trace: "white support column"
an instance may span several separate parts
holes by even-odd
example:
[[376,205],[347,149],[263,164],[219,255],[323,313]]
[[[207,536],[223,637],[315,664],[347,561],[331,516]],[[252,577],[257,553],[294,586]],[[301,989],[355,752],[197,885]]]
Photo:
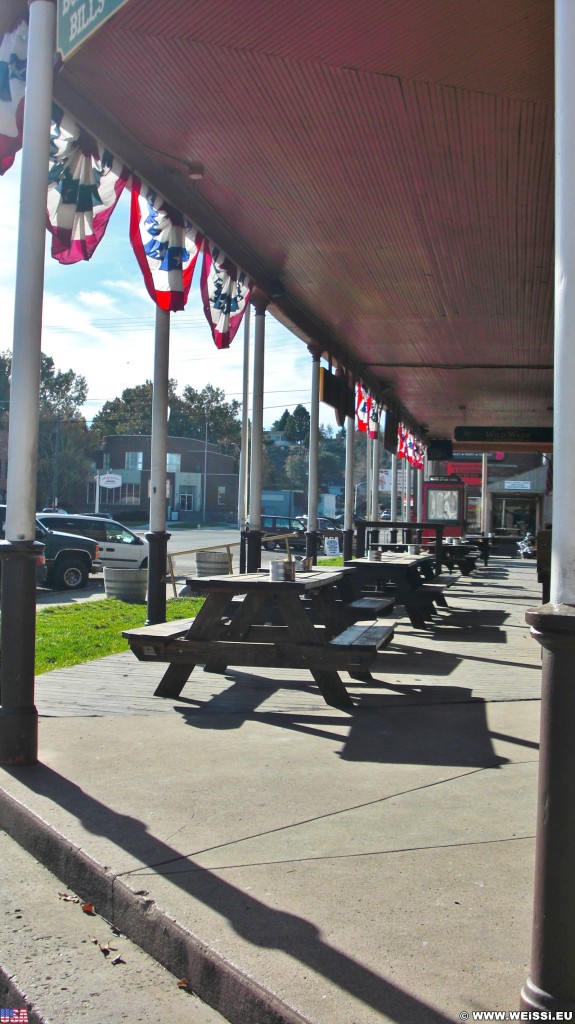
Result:
[[423,485],[424,469],[417,469],[416,474],[416,518],[417,522],[422,522],[423,512]]
[[147,624],[157,624],[166,620],[167,545],[169,535],[166,531],[167,456],[169,357],[170,327],[170,313],[156,306],[154,363],[152,403],[150,504],[150,532],[146,535],[149,546],[147,602]]
[[488,530],[487,526],[488,522],[488,502],[489,498],[488,491],[488,454],[483,452],[482,459],[482,470],[481,493],[481,520],[480,531],[483,536],[487,535]]
[[44,280],[44,258],[46,231],[46,199],[51,111],[56,9],[53,0],[34,0],[30,5],[27,75],[24,116],[14,320],[7,486],[6,539],[13,541],[35,540],[36,485],[42,315]]
[[366,432],[366,503],[365,518],[369,520],[371,512],[371,495],[372,473],[373,447],[372,439],[369,437],[369,433]]
[[403,461],[404,463],[404,500],[405,504],[402,517],[405,522],[410,522],[411,494],[411,466],[406,457]]
[[355,495],[354,484],[354,432],[355,422],[354,417],[346,417],[346,450],[345,473],[344,512],[344,530],[352,529],[353,523]]
[[377,437],[372,440],[372,463],[371,486],[371,510],[368,518],[376,522],[379,518],[379,479],[380,459],[381,443],[379,429]]
[[344,519],[343,547],[344,559],[352,559],[353,543],[353,523],[355,500],[354,473],[355,417],[346,417],[346,451],[345,474]]
[[397,521],[397,501],[398,479],[398,460],[397,455],[392,455],[391,460],[391,485],[390,508],[390,518],[391,522]]
[[575,461],[571,453],[575,426],[575,252],[575,72],[572,43],[575,36],[575,5],[572,0],[555,0],[555,122],[556,126],[555,195],[555,256],[554,456],[561,469],[554,481],[553,520],[550,601],[525,613],[532,634],[543,647],[533,923],[530,974],[521,994],[521,1007],[555,1020],[575,1014],[575,817],[575,747],[573,740],[575,721],[575,534],[573,530],[573,510],[575,499]]
[[17,256],[8,459],[6,536],[2,574],[1,661],[0,764],[18,767],[36,763],[38,750],[38,714],[34,702],[34,681],[36,592],[35,559],[37,554],[35,538],[36,484],[45,238],[46,232],[46,196],[56,18],[56,8],[52,0],[31,0],[30,10],[21,174],[21,191]]
[[151,460],[150,503],[150,527],[152,532],[164,532],[166,528],[166,505],[168,409],[169,354],[170,334],[170,313],[156,306],[154,367],[152,407]]
[[244,313],[244,339],[243,362],[242,411],[241,446],[239,464],[238,497],[238,524],[240,529],[245,529],[248,505],[247,497],[248,493],[248,466],[249,460],[248,456],[249,434],[249,371],[250,349],[250,307],[249,304]]
[[267,297],[259,297],[251,301],[255,311],[254,340],[253,389],[250,493],[249,516],[250,528],[248,536],[247,568],[250,572],[257,570],[261,563],[261,510],[263,465],[263,416],[265,349],[265,317],[268,301]]
[[318,488],[319,427],[319,390],[320,368],[320,354],[310,346],[310,351],[312,355],[312,370],[310,404],[310,429],[308,463],[308,509],[307,532],[316,534],[317,529],[317,510],[319,493]]

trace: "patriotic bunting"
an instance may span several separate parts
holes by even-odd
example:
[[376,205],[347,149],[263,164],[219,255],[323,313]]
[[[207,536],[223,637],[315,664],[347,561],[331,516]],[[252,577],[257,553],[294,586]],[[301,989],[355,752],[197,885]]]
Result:
[[378,438],[379,434],[379,425],[381,412],[381,408],[377,402],[372,398],[370,403],[368,427],[368,436],[374,440]]
[[22,148],[22,136],[28,36],[28,25],[23,21],[15,31],[6,34],[0,43],[0,174],[4,174],[12,165],[16,154]]
[[227,259],[218,247],[206,239],[204,243],[204,253],[200,284],[205,315],[210,326],[214,343],[218,349],[224,349],[229,347],[240,325],[244,313],[249,301],[253,285],[246,275]]
[[407,431],[403,423],[399,421],[398,428],[397,457],[397,458],[402,459],[406,457],[407,453]]
[[54,105],[51,132],[47,202],[47,227],[52,236],[51,254],[55,260],[67,265],[90,259],[104,234],[110,217],[129,178],[129,171],[100,143],[80,127],[75,120]]
[[419,442],[411,432],[404,424],[400,422],[398,428],[397,457],[404,458],[416,469],[424,469],[425,447],[420,441]]
[[370,417],[371,403],[371,397],[367,391],[364,391],[360,382],[358,382],[356,388],[356,422],[357,430],[361,432],[367,432]]
[[203,238],[196,228],[151,188],[134,178],[132,183],[130,229],[130,240],[139,265],[142,271],[147,291],[160,308],[169,311],[183,310],[187,301],[195,267]]

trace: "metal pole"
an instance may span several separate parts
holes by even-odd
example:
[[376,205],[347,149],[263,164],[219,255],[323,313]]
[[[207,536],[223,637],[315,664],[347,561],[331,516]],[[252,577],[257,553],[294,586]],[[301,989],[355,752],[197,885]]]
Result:
[[146,536],[149,546],[147,609],[147,624],[154,624],[166,621],[167,542],[170,536],[166,530],[168,399],[170,323],[170,314],[156,305],[154,365],[152,404],[151,463],[150,498],[150,532]]
[[343,550],[344,560],[352,559],[353,539],[353,519],[355,503],[354,476],[354,447],[355,417],[346,417],[346,452],[345,473]]
[[263,446],[263,414],[265,346],[265,316],[268,300],[264,297],[256,299],[253,303],[255,313],[254,336],[253,399],[251,457],[250,502],[249,514],[250,526],[248,537],[248,556],[247,563],[248,571],[257,571],[261,564],[261,507],[263,464],[262,454]]
[[202,516],[203,524],[205,527],[206,517],[206,503],[207,481],[207,468],[208,446],[208,413],[207,409],[204,409],[205,423],[205,435],[204,440],[205,444],[204,455],[203,491],[203,509]]
[[37,456],[46,209],[46,179],[48,166],[56,8],[52,0],[32,0],[29,6],[30,15],[23,139],[11,389],[11,414],[8,453],[6,540],[12,554],[3,562],[2,577],[1,664],[0,763],[7,765],[29,765],[37,760],[37,710],[34,703],[36,474]]
[[481,513],[480,532],[485,537],[487,530],[487,515],[488,493],[488,457],[487,453],[483,453],[482,458],[482,471],[481,494]]
[[238,524],[240,529],[244,529],[246,524],[247,512],[248,449],[249,437],[248,430],[249,404],[249,368],[250,346],[250,306],[248,305],[244,314],[244,341],[243,366],[242,415],[241,442],[239,465],[238,508]]
[[372,472],[371,495],[371,510],[369,516],[373,521],[379,520],[379,479],[380,457],[380,433],[379,429],[377,435],[372,442]]
[[391,488],[390,511],[390,521],[393,522],[397,521],[397,499],[398,477],[398,460],[397,455],[392,455],[391,466]]
[[317,560],[317,513],[319,492],[318,487],[319,428],[319,390],[320,368],[320,353],[309,346],[312,357],[312,370],[310,404],[310,427],[308,461],[308,512],[306,538],[306,554]]
[[572,184],[575,171],[575,68],[571,45],[575,34],[575,6],[571,0],[555,0],[556,141],[555,223],[556,227],[554,402],[554,453],[561,470],[554,483],[550,602],[525,614],[533,635],[543,647],[540,751],[533,924],[530,975],[522,991],[522,1007],[546,1012],[556,1020],[558,1011],[575,1011],[575,813],[575,745],[572,738],[575,725],[575,540],[571,515],[575,498],[575,463],[572,457],[572,439],[575,428],[575,404],[572,397],[575,378],[575,195]]

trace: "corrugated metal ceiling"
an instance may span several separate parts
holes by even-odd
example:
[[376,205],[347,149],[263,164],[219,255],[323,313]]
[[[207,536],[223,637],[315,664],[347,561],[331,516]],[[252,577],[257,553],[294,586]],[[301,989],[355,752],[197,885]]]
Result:
[[[547,0],[359,0],[351,6],[343,0],[220,1],[216,8],[196,0],[131,0],[61,69],[56,88],[58,98],[203,228],[265,288],[278,277],[286,293],[271,310],[304,338],[330,351],[375,386],[388,382],[415,424],[427,424],[431,435],[451,437],[454,425],[551,426],[553,253],[553,2]],[[206,168],[202,182],[189,183],[186,164],[199,162]]]

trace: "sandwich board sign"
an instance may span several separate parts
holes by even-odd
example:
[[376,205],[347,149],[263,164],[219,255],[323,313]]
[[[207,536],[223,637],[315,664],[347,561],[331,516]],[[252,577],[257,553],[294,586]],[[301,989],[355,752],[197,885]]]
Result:
[[120,8],[129,0],[58,0],[57,15],[57,49],[61,56],[62,60],[66,60]]

